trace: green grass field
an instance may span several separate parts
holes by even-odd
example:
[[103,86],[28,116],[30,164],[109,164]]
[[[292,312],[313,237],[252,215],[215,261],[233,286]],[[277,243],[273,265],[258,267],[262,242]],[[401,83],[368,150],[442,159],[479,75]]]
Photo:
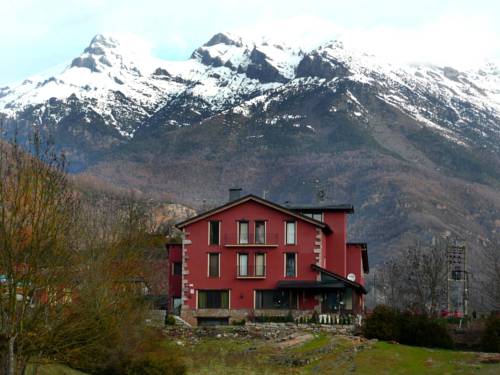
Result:
[[[160,343],[183,358],[188,368],[188,375],[212,375],[235,374],[241,375],[320,374],[455,374],[500,374],[500,364],[489,364],[481,363],[481,354],[475,353],[414,347],[383,342],[374,342],[326,334],[314,334],[309,333],[300,340],[288,342],[237,337],[206,337],[167,341]],[[63,366],[53,365],[39,370],[37,375],[84,375],[79,372],[71,370]]]
[[384,342],[366,343],[340,336],[332,336],[320,334],[301,344],[284,348],[275,343],[258,340],[249,340],[226,338],[205,338],[193,345],[180,346],[174,343],[167,344],[175,347],[184,358],[189,368],[188,374],[239,374],[243,375],[264,374],[432,374],[500,374],[500,364],[481,364],[479,354],[454,351],[412,347]]

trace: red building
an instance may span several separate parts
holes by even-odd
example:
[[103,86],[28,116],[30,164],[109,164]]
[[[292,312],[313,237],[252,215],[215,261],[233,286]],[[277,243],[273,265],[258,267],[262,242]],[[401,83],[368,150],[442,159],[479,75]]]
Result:
[[366,243],[347,243],[347,215],[353,213],[353,207],[349,205],[282,206],[253,195],[239,196],[239,189],[232,189],[230,202],[180,223],[176,226],[183,231],[182,249],[171,251],[172,260],[178,264],[180,258],[182,270],[181,286],[173,278],[181,271],[171,273],[170,292],[172,296],[181,296],[181,316],[193,324],[227,324],[232,320],[261,315],[285,315],[291,312],[294,316],[311,315],[315,310],[319,313],[346,314],[360,314],[364,308],[364,274],[368,272],[368,260]]

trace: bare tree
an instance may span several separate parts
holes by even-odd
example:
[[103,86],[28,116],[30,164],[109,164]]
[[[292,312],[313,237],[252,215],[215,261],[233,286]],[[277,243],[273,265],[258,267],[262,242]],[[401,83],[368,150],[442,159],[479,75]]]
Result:
[[494,238],[486,247],[480,255],[479,259],[481,264],[481,271],[477,276],[479,287],[478,293],[482,298],[482,307],[486,310],[493,310],[500,311],[500,238]]
[[440,307],[444,306],[446,294],[446,252],[447,240],[441,240],[430,246],[424,246],[419,243],[394,256],[379,268],[379,285],[386,304],[401,309],[409,309],[418,312],[424,312],[432,315],[437,313]]
[[30,146],[32,154],[28,155],[16,144],[0,143],[0,360],[1,372],[10,375],[23,374],[28,363],[35,365],[48,361],[67,363],[82,368],[101,367],[120,351],[133,351],[133,347],[139,345],[140,332],[144,326],[146,306],[143,302],[144,249],[158,243],[158,238],[150,233],[150,220],[147,207],[132,198],[120,199],[105,198],[89,201],[76,192],[65,174],[64,158],[55,154],[50,147],[43,147],[36,136]]
[[73,260],[73,245],[70,240],[77,206],[77,202],[64,174],[64,158],[58,156],[49,148],[42,150],[40,140],[35,136],[32,146],[33,156],[29,156],[16,144],[0,143],[0,272],[1,276],[0,315],[0,333],[3,357],[2,364],[6,374],[13,375],[21,372],[26,364],[25,354],[38,330],[44,323],[54,319],[54,314],[58,314],[65,304],[64,288],[72,288],[71,267]]

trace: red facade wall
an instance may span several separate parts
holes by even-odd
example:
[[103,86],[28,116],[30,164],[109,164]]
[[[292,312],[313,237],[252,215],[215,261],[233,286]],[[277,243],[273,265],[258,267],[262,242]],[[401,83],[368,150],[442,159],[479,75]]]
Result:
[[364,286],[364,275],[362,263],[362,252],[361,245],[357,244],[347,244],[347,274],[354,273],[356,277],[356,282]]
[[177,262],[182,262],[182,246],[179,244],[168,244],[167,246],[169,257],[169,266],[167,269],[169,283],[168,281],[169,290],[168,297],[171,304],[172,298],[182,297],[182,275],[173,275],[173,264]]
[[[188,289],[186,305],[191,309],[196,309],[196,294],[191,294],[191,289],[231,289],[230,302],[230,309],[252,309],[254,305],[254,290],[275,289],[277,281],[286,279],[307,280],[316,280],[317,273],[311,269],[311,264],[316,263],[314,251],[317,227],[313,224],[298,219],[253,201],[247,201],[237,206],[194,223],[185,228],[186,239],[193,243],[185,246],[188,250],[188,257],[185,261],[189,274],[185,276],[189,290]],[[236,244],[237,223],[242,220],[249,221],[249,232],[254,234],[254,224],[256,220],[266,220],[266,234],[271,241],[266,242],[274,242],[279,246],[262,248],[242,247],[235,248],[223,246],[227,240]],[[236,279],[238,253],[249,253],[249,267],[254,266],[254,253],[266,253],[266,279]],[[284,273],[284,256],[286,252],[297,253],[297,278],[285,278]],[[212,220],[221,221],[221,246],[209,245],[208,223]],[[208,255],[211,251],[220,253],[220,277],[214,278],[208,276]],[[286,220],[297,220],[297,243],[293,245],[285,245],[285,224]]]
[[346,277],[347,263],[346,249],[347,231],[347,215],[343,212],[324,212],[324,222],[332,229],[333,233],[326,236],[326,268],[342,276]]

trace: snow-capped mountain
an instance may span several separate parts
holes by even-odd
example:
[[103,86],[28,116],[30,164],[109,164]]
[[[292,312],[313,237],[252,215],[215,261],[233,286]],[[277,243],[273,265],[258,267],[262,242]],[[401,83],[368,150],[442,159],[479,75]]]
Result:
[[391,248],[397,249],[415,238],[427,238],[437,231],[465,236],[477,246],[482,246],[491,235],[499,235],[500,226],[500,68],[493,62],[469,71],[431,65],[401,65],[358,51],[337,41],[306,48],[271,40],[246,38],[230,33],[222,33],[214,36],[184,61],[166,61],[153,57],[145,43],[110,35],[100,35],[60,73],[0,88],[0,119],[4,119],[4,134],[14,129],[21,135],[35,128],[52,138],[66,152],[73,172],[83,171],[118,185],[197,206],[224,201],[226,187],[240,185],[252,192],[266,191],[273,200],[311,201],[315,189],[321,188],[330,200],[353,203],[362,213],[353,220],[351,233],[373,242],[373,252],[381,257]]
[[183,61],[163,61],[152,56],[147,45],[129,36],[125,39],[111,35],[97,35],[81,55],[77,57],[59,74],[49,77],[28,79],[16,86],[0,88],[0,111],[13,118],[26,116],[26,109],[31,112],[27,121],[54,130],[71,112],[67,108],[79,101],[78,109],[83,120],[91,128],[96,116],[121,141],[131,138],[138,129],[154,122],[162,121],[166,124],[183,126],[228,109],[247,111],[252,106],[253,98],[263,101],[274,94],[275,90],[300,85],[308,78],[321,78],[324,85],[335,85],[335,81],[348,80],[372,86],[377,89],[377,97],[407,113],[424,125],[434,128],[444,136],[466,145],[475,133],[487,137],[498,138],[500,130],[500,69],[492,63],[474,71],[462,72],[449,67],[438,67],[430,65],[394,66],[375,57],[346,48],[340,41],[332,42],[309,51],[263,40],[248,40],[230,33],[219,33],[194,51],[190,59]]

